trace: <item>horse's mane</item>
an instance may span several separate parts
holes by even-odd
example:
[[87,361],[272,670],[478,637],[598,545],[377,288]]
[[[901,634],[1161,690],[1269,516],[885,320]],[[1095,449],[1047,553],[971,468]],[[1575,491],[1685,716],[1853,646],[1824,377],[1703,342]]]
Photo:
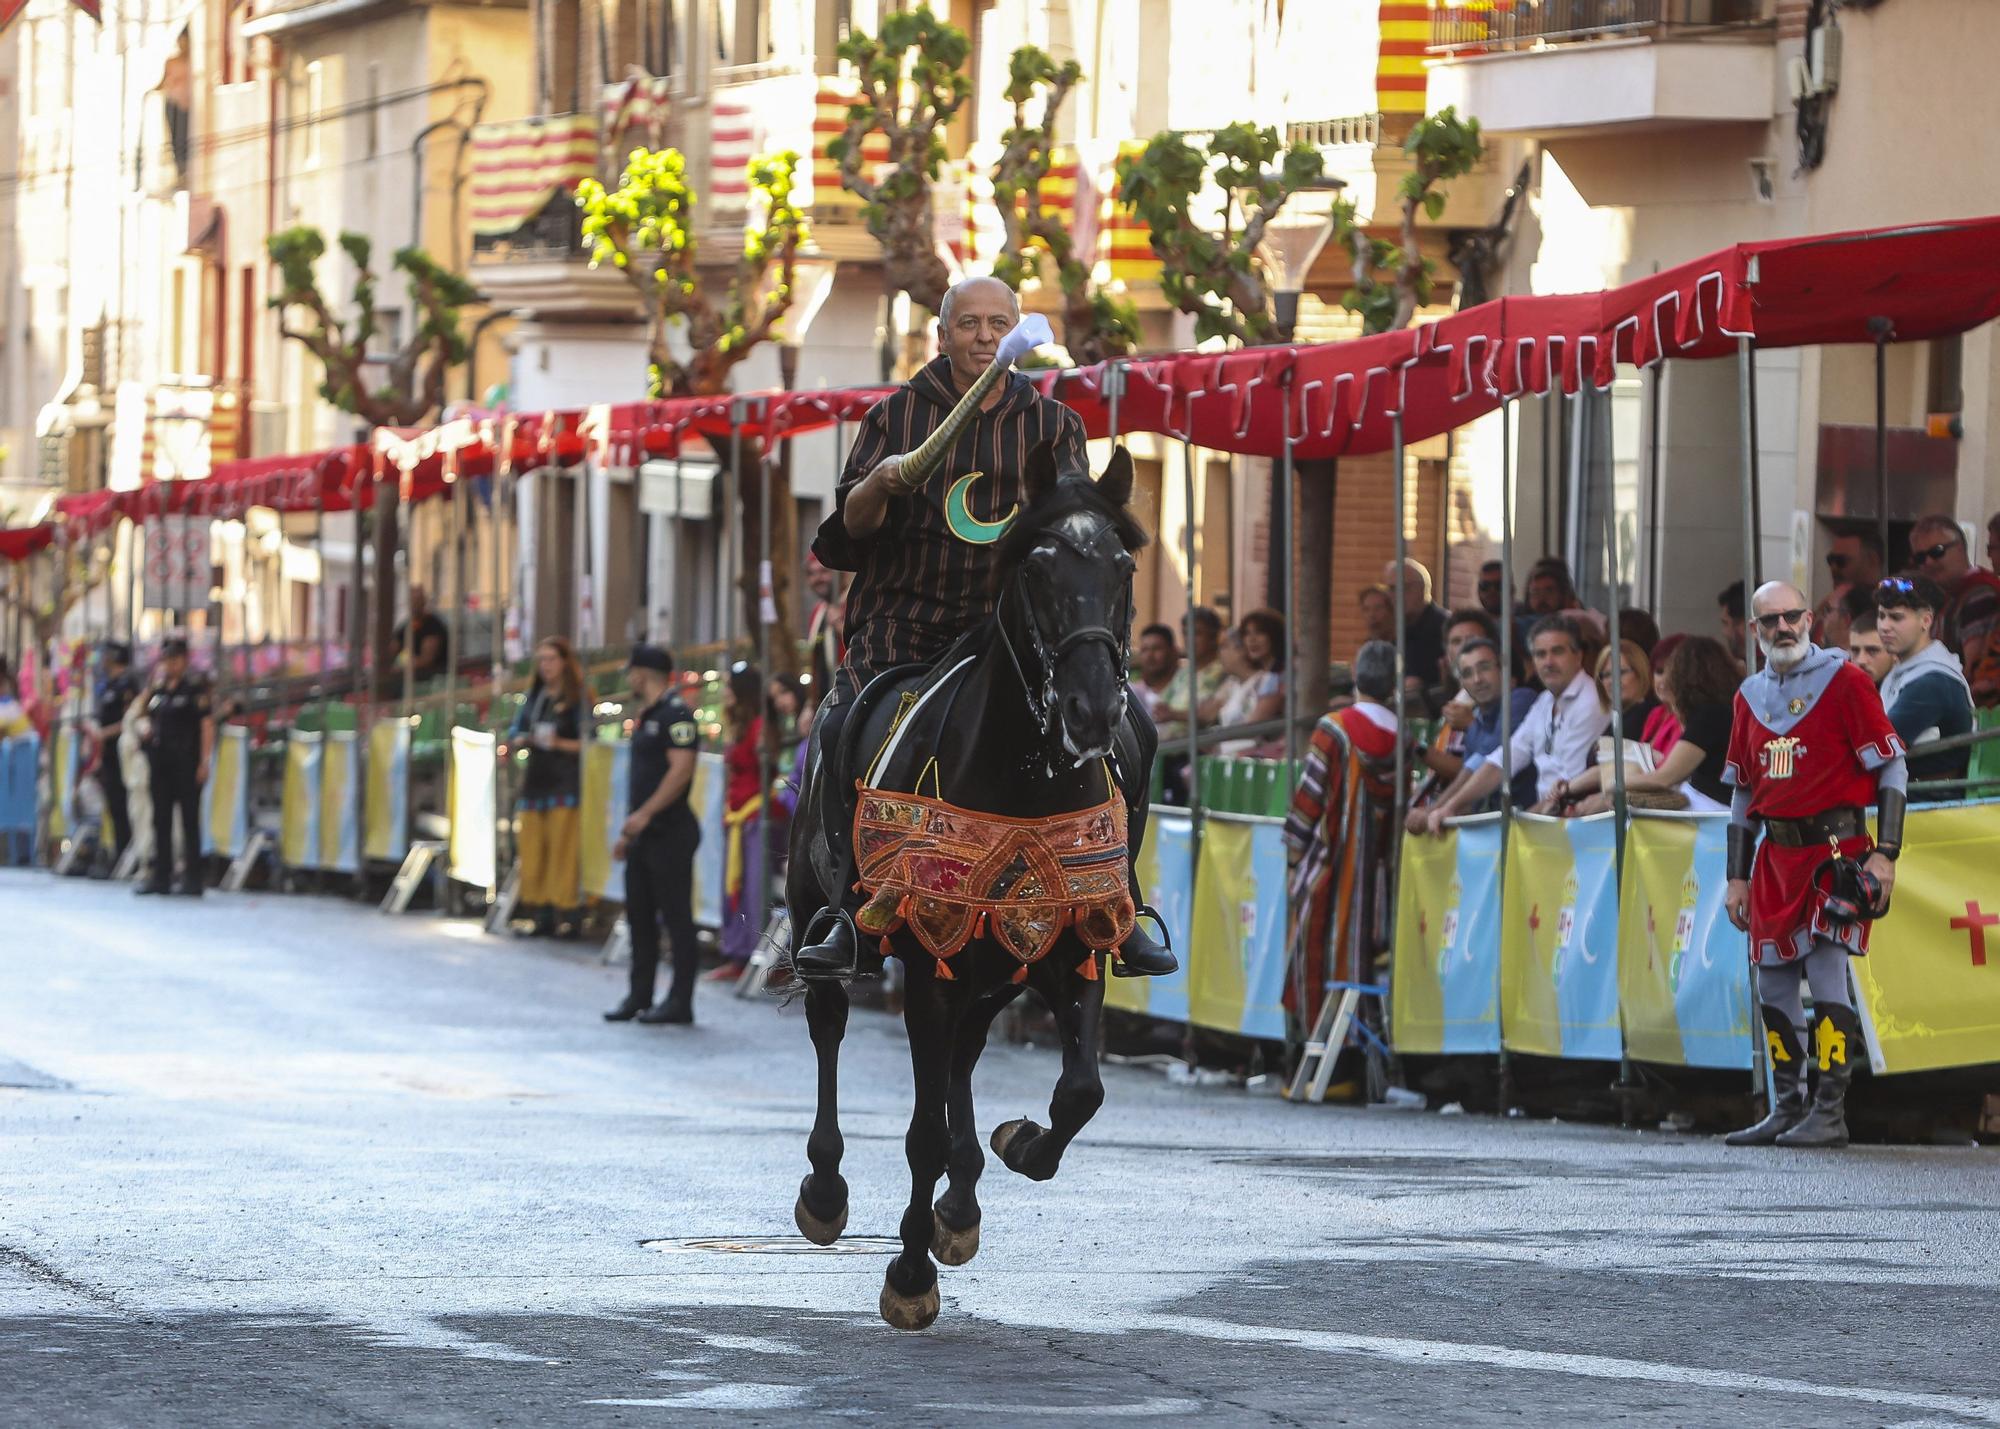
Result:
[[1003,586],[1038,543],[1043,533],[1073,514],[1091,514],[1103,518],[1112,526],[1128,551],[1137,551],[1150,543],[1146,529],[1125,505],[1115,503],[1101,491],[1097,482],[1085,476],[1072,476],[1059,479],[1035,502],[1019,513],[995,544],[991,578],[995,590]]

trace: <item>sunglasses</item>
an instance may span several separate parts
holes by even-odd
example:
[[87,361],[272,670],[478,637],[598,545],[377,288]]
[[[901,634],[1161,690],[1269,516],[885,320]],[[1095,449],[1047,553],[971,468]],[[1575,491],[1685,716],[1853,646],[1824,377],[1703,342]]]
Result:
[[1927,563],[1940,559],[1947,553],[1963,543],[1955,541],[1946,541],[1912,552],[1913,559],[1920,563]]
[[1756,623],[1762,630],[1769,632],[1784,626],[1797,624],[1810,613],[1801,607],[1789,610],[1762,614],[1755,617]]

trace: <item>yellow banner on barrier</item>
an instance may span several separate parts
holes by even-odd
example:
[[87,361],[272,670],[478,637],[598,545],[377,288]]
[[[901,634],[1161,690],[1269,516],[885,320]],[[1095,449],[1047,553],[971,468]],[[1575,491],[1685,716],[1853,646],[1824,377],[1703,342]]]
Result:
[[1556,981],[1537,971],[1550,968],[1570,933],[1569,921],[1575,918],[1579,889],[1574,849],[1562,821],[1523,817],[1515,819],[1507,840],[1502,919],[1500,985],[1504,1045],[1511,1051],[1554,1057],[1563,1055]]
[[1683,1065],[1685,1054],[1676,1005],[1678,961],[1688,955],[1695,911],[1701,892],[1693,867],[1697,827],[1692,821],[1648,821],[1634,824],[1626,846],[1625,895],[1620,934],[1620,992],[1628,1054],[1636,1060]]
[[[1148,978],[1113,978],[1107,980],[1103,1004],[1108,1008],[1141,1014],[1147,1013],[1150,1008]],[[1134,863],[1134,872],[1141,891],[1158,886],[1160,869],[1157,836],[1145,839]],[[1188,951],[1184,947],[1179,951],[1182,963],[1187,963]]]
[[1458,829],[1448,827],[1439,837],[1407,838],[1403,841],[1396,916],[1391,1002],[1394,1043],[1400,1051],[1436,1055],[1446,1050],[1446,1007],[1439,956],[1447,955],[1455,938],[1461,891],[1458,875]]
[[1196,878],[1188,965],[1190,1021],[1198,1025],[1230,1031],[1240,1028],[1247,989],[1242,950],[1246,942],[1245,909],[1255,909],[1258,898],[1251,848],[1253,828],[1249,824],[1211,819],[1204,825]]
[[1871,1059],[1877,1072],[1896,1073],[2000,1062],[2000,894],[1994,871],[2000,864],[2000,803],[1913,811],[1908,817],[1890,914],[1871,928],[1869,956],[1850,960],[1867,1024]]
[[53,840],[59,840],[73,833],[70,817],[79,764],[78,753],[79,744],[76,732],[68,722],[56,726],[52,753],[51,782],[52,797],[48,820],[49,837]]
[[351,865],[351,842],[347,837],[352,827],[354,811],[353,806],[355,735],[336,733],[327,737],[322,747],[322,758],[316,868],[330,870],[345,870]]
[[319,765],[321,742],[319,734],[294,731],[286,739],[279,842],[280,862],[291,868],[312,867],[316,860],[318,839],[317,828]]
[[400,863],[408,852],[408,756],[414,718],[388,718],[377,720],[370,728],[363,815],[364,854],[369,860]]
[[242,832],[240,813],[244,806],[250,731],[240,726],[225,726],[216,733],[210,778],[208,829],[212,853],[232,859],[242,852],[240,836]]
[[582,750],[579,822],[579,862],[581,886],[588,894],[599,895],[607,888],[613,863],[609,812],[618,794],[613,787],[617,756],[616,746],[594,739],[587,739]]

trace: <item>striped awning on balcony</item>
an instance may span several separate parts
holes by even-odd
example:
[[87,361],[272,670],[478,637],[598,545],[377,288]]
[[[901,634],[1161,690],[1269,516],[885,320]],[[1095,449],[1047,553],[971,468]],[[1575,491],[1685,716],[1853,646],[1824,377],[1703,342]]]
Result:
[[1431,36],[1431,5],[1425,0],[1383,0],[1379,8],[1379,47],[1376,77],[1377,107],[1381,113],[1423,115],[1426,105],[1427,76],[1424,65]]
[[[861,199],[842,185],[839,162],[828,153],[828,145],[842,134],[847,124],[848,110],[859,98],[859,88],[850,81],[829,77],[821,80],[817,89],[812,130],[811,206],[818,210],[859,207]],[[864,174],[891,161],[888,136],[877,130],[869,132],[862,141]]]
[[[1112,280],[1128,283],[1158,282],[1162,265],[1152,249],[1148,225],[1129,206],[1120,201],[1114,171],[1108,212],[1103,229],[1103,250]],[[1147,144],[1142,139],[1123,142],[1118,149],[1121,156],[1143,154]]]
[[557,192],[573,190],[581,179],[595,175],[598,147],[598,125],[593,115],[562,115],[475,126],[471,184],[472,226],[475,236],[490,237],[512,233],[534,216]]

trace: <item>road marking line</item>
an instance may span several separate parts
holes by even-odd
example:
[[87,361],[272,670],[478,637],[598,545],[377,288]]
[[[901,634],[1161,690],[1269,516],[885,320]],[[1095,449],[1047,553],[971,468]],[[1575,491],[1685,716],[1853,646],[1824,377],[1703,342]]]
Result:
[[1358,1354],[1409,1363],[1462,1364],[1563,1374],[1610,1380],[1650,1381],[1733,1391],[1809,1396],[1948,1414],[2000,1425],[2000,1400],[1818,1383],[1757,1374],[1596,1355],[1526,1350],[1498,1345],[1350,1334],[1283,1327],[1227,1324],[1195,1317],[1150,1315],[1141,1322],[1146,1328],[1222,1341],[1282,1343],[1339,1354]]

